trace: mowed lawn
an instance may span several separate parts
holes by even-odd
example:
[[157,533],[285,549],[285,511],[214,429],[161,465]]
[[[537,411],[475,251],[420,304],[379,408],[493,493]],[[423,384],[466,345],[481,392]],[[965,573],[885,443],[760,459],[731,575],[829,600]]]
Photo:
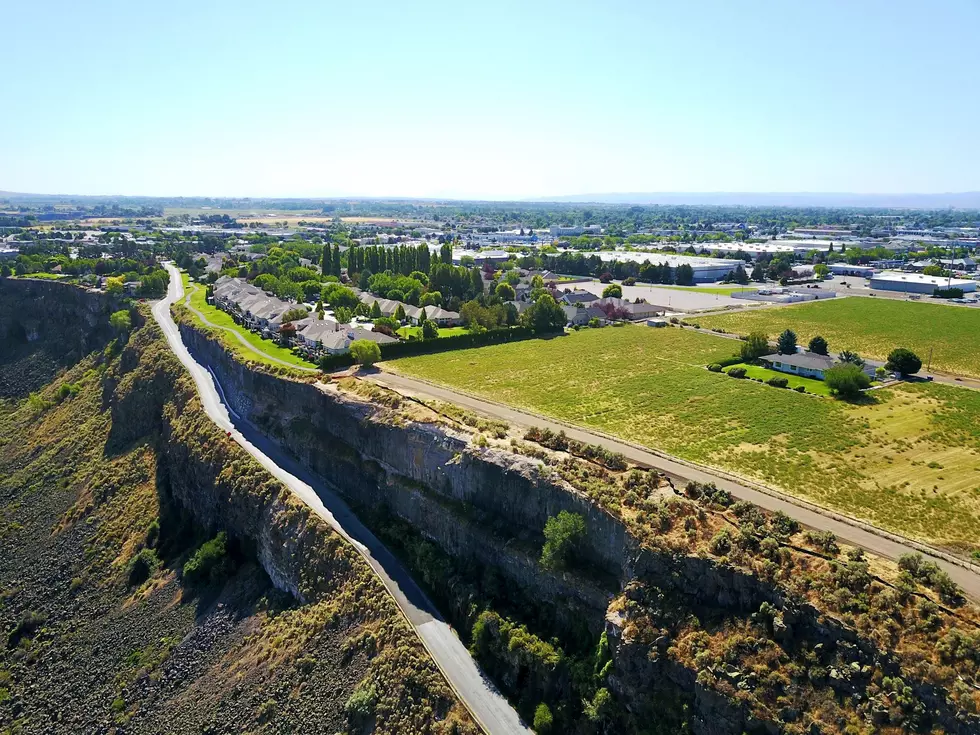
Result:
[[564,336],[405,358],[385,363],[392,369],[605,432],[697,462],[727,469],[896,531],[934,543],[980,548],[980,392],[941,385],[917,384],[876,391],[877,404],[858,406],[709,372],[704,365],[731,356],[738,342],[690,330],[628,326],[573,332]]
[[[229,334],[225,345],[243,359],[264,363],[278,368],[282,363],[269,359],[270,356],[289,365],[301,368],[312,369],[314,365],[290,350],[262,337],[235,322],[229,314],[207,303],[205,285],[191,283],[186,272],[181,272],[186,298],[188,294],[190,305],[202,313],[212,325],[227,332],[238,332],[254,349],[247,348],[237,339]],[[201,323],[194,313],[190,313],[195,322]],[[200,324],[207,328],[215,328],[210,325]],[[183,298],[177,303],[184,303]]]
[[833,354],[847,348],[871,359],[883,360],[894,347],[904,346],[915,351],[926,365],[931,347],[933,369],[948,373],[980,377],[980,310],[932,303],[912,302],[864,297],[846,297],[782,307],[765,308],[754,311],[695,317],[691,321],[709,329],[723,329],[729,332],[743,335],[753,331],[764,331],[773,338],[786,328],[793,328],[802,344],[818,334],[827,339]]

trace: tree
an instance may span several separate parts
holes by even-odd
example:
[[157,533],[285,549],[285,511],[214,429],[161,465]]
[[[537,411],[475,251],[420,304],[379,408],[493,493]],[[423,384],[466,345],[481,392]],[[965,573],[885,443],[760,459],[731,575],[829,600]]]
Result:
[[123,293],[124,287],[124,281],[122,277],[108,277],[106,284],[106,289],[107,293],[117,295]]
[[754,332],[749,334],[741,346],[740,355],[743,362],[752,362],[764,355],[768,354],[770,350],[768,337],[765,333],[759,332]]
[[394,318],[400,322],[404,322],[407,318],[407,316],[403,306],[399,303],[394,314]]
[[132,327],[132,323],[130,315],[127,310],[120,310],[113,313],[110,317],[110,324],[113,329],[121,333],[128,333]]
[[818,278],[824,278],[828,275],[830,271],[828,266],[822,263],[817,263],[814,267],[814,275]]
[[373,341],[365,339],[359,339],[352,342],[350,346],[350,353],[356,362],[364,366],[370,366],[377,362],[381,359],[380,349],[377,343]]
[[914,353],[906,348],[897,348],[889,354],[886,364],[886,368],[905,376],[917,373],[921,368],[922,364],[920,358]]
[[685,263],[678,266],[675,270],[675,280],[678,285],[694,285],[694,272],[691,265]]
[[516,299],[516,292],[511,284],[503,282],[498,284],[495,290],[495,295],[503,301],[512,301]]
[[761,283],[766,281],[766,269],[764,263],[757,263],[753,269],[752,274],[752,280]]
[[373,319],[378,319],[383,316],[378,301],[374,301],[371,307],[369,316]]
[[7,264],[3,264],[0,268],[0,278],[8,278],[11,274],[11,270]]
[[567,321],[565,313],[550,294],[544,294],[537,299],[534,304],[521,315],[521,319],[524,324],[539,332],[556,331],[563,329]]
[[829,354],[829,347],[827,341],[821,336],[817,335],[810,340],[808,346],[809,351],[813,353],[825,356]]
[[777,351],[781,354],[787,354],[789,355],[797,353],[797,340],[795,332],[789,329],[785,329],[779,336],[777,340]]
[[610,284],[603,289],[602,296],[604,298],[622,298],[622,289],[619,285],[615,284]]
[[862,391],[870,386],[871,381],[868,375],[858,366],[852,363],[842,363],[832,367],[825,371],[824,381],[827,385],[832,395],[846,399],[853,399],[859,397]]
[[422,338],[425,340],[438,338],[439,334],[439,330],[437,324],[431,320],[427,320],[422,323]]
[[863,358],[861,358],[859,354],[847,350],[843,350],[838,355],[838,360],[843,363],[847,363],[855,365],[860,368],[864,367],[865,362]]
[[562,569],[575,560],[586,534],[586,527],[584,519],[581,515],[562,510],[557,516],[549,517],[544,528],[545,542],[542,551],[540,562],[547,569]]

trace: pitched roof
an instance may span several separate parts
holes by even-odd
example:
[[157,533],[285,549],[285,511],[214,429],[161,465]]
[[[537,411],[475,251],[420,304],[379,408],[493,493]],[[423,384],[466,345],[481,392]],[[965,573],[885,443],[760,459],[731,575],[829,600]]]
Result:
[[759,359],[770,362],[779,362],[786,365],[816,370],[825,370],[833,366],[838,362],[836,358],[811,352],[788,354],[776,353],[764,356]]

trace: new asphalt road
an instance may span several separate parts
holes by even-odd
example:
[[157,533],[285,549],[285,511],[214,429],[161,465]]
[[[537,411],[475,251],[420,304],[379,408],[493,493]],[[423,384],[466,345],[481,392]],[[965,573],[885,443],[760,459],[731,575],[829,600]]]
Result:
[[330,488],[287,455],[278,445],[268,439],[226,405],[221,387],[213,373],[190,355],[170,314],[170,305],[182,297],[183,289],[179,273],[173,265],[166,265],[171,278],[167,297],[153,306],[153,316],[163,331],[172,350],[192,376],[207,415],[238,444],[328,523],[360,553],[381,580],[454,690],[484,730],[492,735],[505,735],[530,732],[506,700],[480,671],[465,647],[401,564]]

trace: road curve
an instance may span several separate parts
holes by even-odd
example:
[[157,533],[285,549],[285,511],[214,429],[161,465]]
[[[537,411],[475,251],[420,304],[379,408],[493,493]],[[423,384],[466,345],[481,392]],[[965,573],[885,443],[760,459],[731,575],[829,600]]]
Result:
[[484,731],[492,735],[507,735],[530,732],[507,701],[480,671],[465,647],[400,562],[358,519],[350,509],[329,487],[285,453],[280,447],[228,408],[223,400],[223,390],[213,374],[190,355],[170,314],[170,306],[183,296],[183,288],[179,273],[173,265],[166,264],[171,278],[167,297],[153,305],[152,315],[163,331],[172,350],[194,379],[204,410],[211,419],[270,473],[284,484],[358,551],[379,577],[453,689]]
[[810,528],[830,531],[846,542],[865,549],[877,555],[896,560],[903,554],[916,552],[928,555],[944,568],[969,597],[980,601],[980,567],[958,560],[931,547],[876,528],[870,524],[846,517],[821,508],[804,500],[788,496],[721,471],[697,465],[596,432],[454,390],[389,370],[368,376],[372,381],[405,394],[423,398],[428,397],[456,404],[519,426],[536,426],[564,432],[571,438],[585,443],[596,444],[625,456],[629,460],[639,465],[653,468],[665,474],[679,487],[689,482],[712,483],[738,497],[772,511],[782,511]]

